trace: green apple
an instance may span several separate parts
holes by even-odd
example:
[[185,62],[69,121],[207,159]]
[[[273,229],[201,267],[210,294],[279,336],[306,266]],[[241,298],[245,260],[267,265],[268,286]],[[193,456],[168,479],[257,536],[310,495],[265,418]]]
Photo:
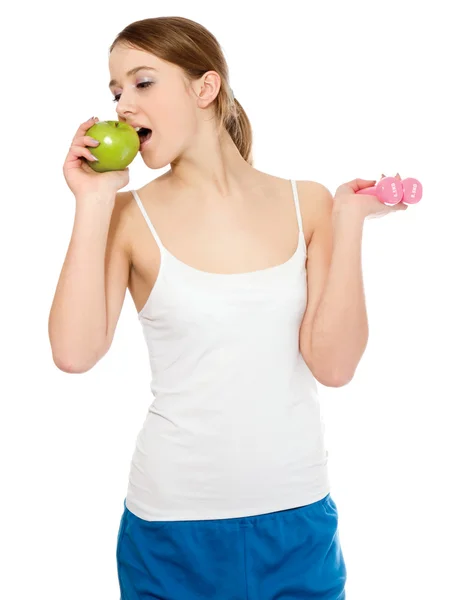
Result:
[[123,170],[135,159],[140,147],[140,138],[134,128],[128,124],[120,121],[107,120],[98,122],[88,129],[85,135],[89,136],[101,143],[96,147],[90,146],[89,150],[99,161],[86,161],[89,166],[96,172],[103,172],[119,170]]

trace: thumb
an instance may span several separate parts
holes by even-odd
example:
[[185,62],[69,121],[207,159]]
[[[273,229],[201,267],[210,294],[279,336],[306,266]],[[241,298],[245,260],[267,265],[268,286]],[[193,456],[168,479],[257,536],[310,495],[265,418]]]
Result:
[[362,189],[374,186],[376,184],[377,180],[366,180],[358,178],[349,183],[349,184],[355,192],[356,192]]
[[376,183],[377,180],[366,180],[358,178],[358,179],[355,180],[361,185],[367,185]]

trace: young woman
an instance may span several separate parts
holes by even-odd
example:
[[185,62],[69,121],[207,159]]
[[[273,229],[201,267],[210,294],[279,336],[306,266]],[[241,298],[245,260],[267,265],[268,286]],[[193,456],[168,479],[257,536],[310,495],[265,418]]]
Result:
[[367,343],[368,330],[360,267],[362,225],[366,217],[406,208],[404,204],[389,208],[370,195],[354,195],[360,189],[373,185],[373,181],[356,180],[339,187],[334,198],[321,183],[287,180],[254,169],[251,156],[252,136],[249,120],[230,88],[227,65],[217,40],[202,26],[185,18],[167,17],[133,22],[118,35],[110,50],[111,87],[120,120],[149,132],[139,151],[150,170],[170,165],[169,170],[137,191],[118,192],[129,182],[129,172],[94,173],[87,165],[93,140],[85,135],[94,119],[80,125],[63,166],[66,180],[77,201],[73,234],[52,307],[49,325],[54,361],[60,369],[81,374],[94,366],[110,348],[127,288],[134,301],[148,346],[152,377],[153,401],[137,439],[118,537],[117,561],[122,600],[170,600],[294,599],[344,600],[346,569],[339,538],[337,506],[331,496],[316,380],[327,386],[343,386],[351,380]]

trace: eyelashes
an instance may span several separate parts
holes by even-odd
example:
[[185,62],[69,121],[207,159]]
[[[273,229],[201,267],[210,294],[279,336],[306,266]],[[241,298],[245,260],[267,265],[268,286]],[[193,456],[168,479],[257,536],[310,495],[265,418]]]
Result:
[[[142,82],[138,84],[137,85],[136,87],[140,89],[145,89],[149,87],[154,83],[150,81],[146,81],[148,82]],[[119,101],[121,94],[118,94],[114,96],[113,101],[115,103]]]

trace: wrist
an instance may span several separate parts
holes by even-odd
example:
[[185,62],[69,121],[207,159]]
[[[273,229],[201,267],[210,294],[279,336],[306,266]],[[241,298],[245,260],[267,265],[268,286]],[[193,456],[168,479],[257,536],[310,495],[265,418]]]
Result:
[[100,191],[90,191],[82,193],[75,195],[75,198],[77,207],[82,206],[86,206],[90,208],[94,208],[99,206],[106,207],[111,207],[115,204],[116,194],[115,192],[98,190]]
[[351,202],[346,199],[342,199],[341,197],[337,199],[334,199],[334,203],[332,213],[332,218],[336,221],[341,221],[345,219],[349,222],[353,222],[359,224],[363,224],[366,218],[366,213],[361,207],[359,203],[355,202]]

